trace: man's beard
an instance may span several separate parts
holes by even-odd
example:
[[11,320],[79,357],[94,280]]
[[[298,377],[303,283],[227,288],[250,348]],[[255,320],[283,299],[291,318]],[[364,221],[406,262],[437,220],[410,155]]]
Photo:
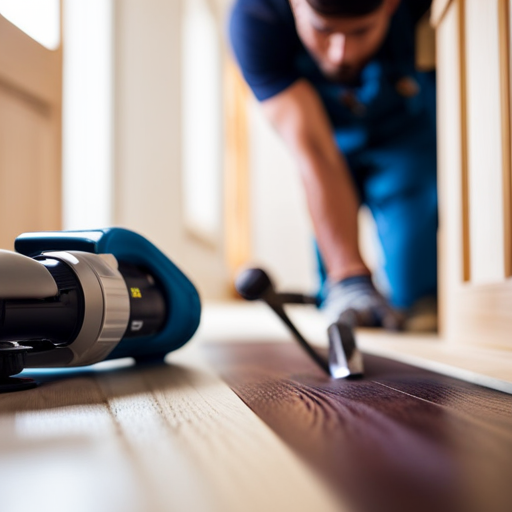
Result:
[[324,68],[321,68],[323,73],[329,81],[337,82],[345,84],[351,84],[358,81],[359,76],[363,66],[343,65],[333,70],[328,70]]

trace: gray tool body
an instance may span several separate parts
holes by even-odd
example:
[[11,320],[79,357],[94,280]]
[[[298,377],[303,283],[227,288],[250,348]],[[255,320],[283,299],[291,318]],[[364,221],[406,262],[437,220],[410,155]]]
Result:
[[138,362],[162,361],[166,354],[179,348],[191,338],[199,323],[201,308],[199,296],[194,286],[167,256],[141,235],[122,228],[104,228],[99,230],[54,232],[24,233],[17,238],[14,245],[17,252],[0,250],[0,392],[26,389],[31,385],[26,378],[13,377],[26,368],[48,368],[85,366],[109,359],[132,357]]
[[[77,251],[44,252],[45,264],[49,265],[51,261],[64,263],[72,269],[80,282],[84,300],[83,320],[73,343],[60,346],[58,350],[27,350],[24,367],[67,367],[88,365],[104,360],[115,347],[127,329],[130,313],[130,302],[125,280],[118,270],[117,261],[112,255],[98,255]],[[14,252],[2,250],[0,254],[0,300],[25,299],[49,299],[58,295],[59,291],[56,282],[45,265],[39,261]]]

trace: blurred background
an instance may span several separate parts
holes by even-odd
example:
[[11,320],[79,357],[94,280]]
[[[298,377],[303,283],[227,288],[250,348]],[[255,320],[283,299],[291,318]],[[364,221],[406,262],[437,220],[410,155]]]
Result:
[[[267,266],[281,286],[313,291],[316,283],[311,227],[297,171],[284,145],[264,119],[231,58],[225,35],[230,0],[0,0],[0,189],[0,248],[12,249],[15,236],[25,231],[123,226],[147,236],[192,278],[204,299],[221,300],[235,297],[231,280],[239,267],[249,262]],[[378,259],[370,216],[362,212],[363,250],[372,267]]]

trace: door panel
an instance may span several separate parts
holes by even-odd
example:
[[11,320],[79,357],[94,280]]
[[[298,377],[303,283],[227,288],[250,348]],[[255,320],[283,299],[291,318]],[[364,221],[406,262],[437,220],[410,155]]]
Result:
[[48,50],[28,36],[0,15],[0,248],[12,249],[14,238],[23,231],[61,229],[61,136],[62,50]]
[[451,0],[437,25],[438,61],[438,114],[440,221],[440,276],[442,331],[445,339],[451,343],[512,350],[512,299],[511,258],[510,75],[509,0]]

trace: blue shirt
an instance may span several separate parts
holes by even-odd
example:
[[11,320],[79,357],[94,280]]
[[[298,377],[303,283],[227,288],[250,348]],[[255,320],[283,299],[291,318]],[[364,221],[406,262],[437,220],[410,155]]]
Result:
[[381,47],[362,71],[357,86],[349,86],[333,82],[325,77],[298,37],[292,12],[288,0],[237,0],[230,16],[229,33],[232,47],[245,79],[258,100],[262,101],[276,95],[301,78],[307,79],[319,93],[332,124],[339,147],[348,154],[373,146],[379,146],[415,129],[426,130],[435,134],[435,79],[433,73],[420,73],[415,68],[415,27],[417,22],[430,6],[431,0],[402,0],[391,21],[388,33]]

